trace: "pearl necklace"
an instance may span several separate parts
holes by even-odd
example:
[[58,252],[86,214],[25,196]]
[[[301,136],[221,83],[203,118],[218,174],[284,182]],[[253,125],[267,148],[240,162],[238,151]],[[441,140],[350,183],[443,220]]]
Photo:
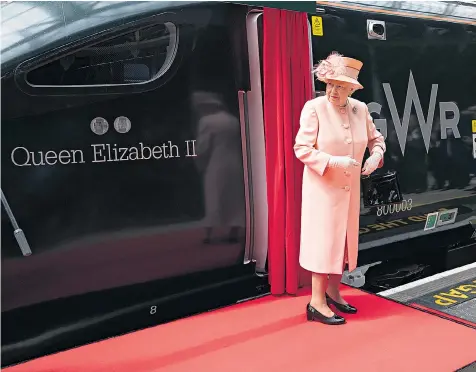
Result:
[[[348,99],[346,103],[346,104],[342,106],[339,106],[335,105],[338,109],[341,114],[345,114],[347,111],[347,107],[349,103]],[[352,111],[355,115],[357,112],[357,107],[355,106],[353,108],[352,106]]]
[[347,103],[343,106],[338,106],[339,110],[341,114],[345,114],[347,110]]

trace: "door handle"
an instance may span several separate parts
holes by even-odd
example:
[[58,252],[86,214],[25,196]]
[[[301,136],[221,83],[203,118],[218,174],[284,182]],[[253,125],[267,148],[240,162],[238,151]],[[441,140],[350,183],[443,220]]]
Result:
[[0,189],[1,193],[1,200],[7,214],[9,218],[14,229],[14,234],[23,256],[30,256],[32,253],[29,244],[23,231],[19,226],[7,201],[2,189]]

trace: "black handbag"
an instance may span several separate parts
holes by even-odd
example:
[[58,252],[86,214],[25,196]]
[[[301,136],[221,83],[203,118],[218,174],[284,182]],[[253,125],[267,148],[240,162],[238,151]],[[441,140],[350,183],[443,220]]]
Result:
[[390,171],[384,174],[372,174],[368,176],[362,176],[361,181],[363,197],[363,203],[366,208],[403,202],[403,198],[398,180],[397,173],[396,171]]

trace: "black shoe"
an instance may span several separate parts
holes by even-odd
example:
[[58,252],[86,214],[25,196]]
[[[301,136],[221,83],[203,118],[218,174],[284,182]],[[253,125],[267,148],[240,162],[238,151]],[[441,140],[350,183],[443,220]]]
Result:
[[320,322],[324,324],[331,325],[336,325],[345,324],[345,319],[339,315],[335,314],[331,317],[327,317],[319,312],[313,307],[309,304],[308,304],[306,309],[307,315],[307,320],[310,321],[315,321]]
[[337,308],[336,309],[344,313],[353,314],[357,313],[357,309],[351,305],[349,304],[341,304],[332,299],[326,292],[326,298],[328,305],[333,305]]

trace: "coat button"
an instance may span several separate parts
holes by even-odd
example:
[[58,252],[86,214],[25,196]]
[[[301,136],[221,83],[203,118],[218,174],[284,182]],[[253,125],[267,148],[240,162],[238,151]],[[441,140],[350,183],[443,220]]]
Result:
[[349,186],[345,186],[344,188],[347,192],[348,190],[349,192],[350,188]]
[[347,138],[346,141],[347,144],[351,144],[352,142],[353,141],[349,138]]
[[350,172],[346,171],[344,173],[348,178],[350,176]]
[[348,130],[349,126],[348,124],[344,124],[343,126],[346,130],[347,128]]

